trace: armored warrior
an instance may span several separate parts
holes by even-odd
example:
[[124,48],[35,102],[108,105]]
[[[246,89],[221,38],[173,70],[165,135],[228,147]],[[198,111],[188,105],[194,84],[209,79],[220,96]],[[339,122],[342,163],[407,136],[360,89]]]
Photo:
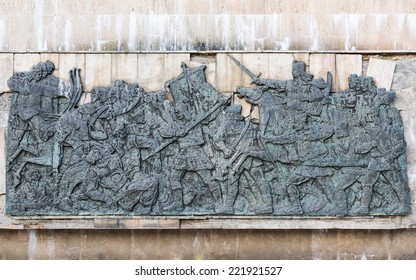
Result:
[[227,179],[221,179],[223,188],[225,209],[225,213],[230,214],[235,213],[233,208],[239,189],[239,179],[243,173],[248,182],[248,187],[253,194],[252,202],[255,213],[260,214],[271,213],[272,211],[270,187],[266,181],[262,170],[263,158],[267,158],[259,140],[258,129],[256,124],[251,123],[251,118],[245,121],[241,115],[241,105],[233,105],[226,110],[225,115],[225,119],[214,137],[214,147],[218,150],[223,152],[225,164],[221,162],[221,166],[216,166],[223,172],[219,175]]
[[368,132],[371,139],[373,139],[374,146],[371,150],[371,157],[368,164],[368,170],[363,182],[362,198],[360,202],[360,207],[357,211],[357,214],[368,214],[373,191],[374,184],[379,180],[380,176],[384,177],[390,184],[394,194],[396,195],[401,205],[396,207],[391,197],[385,197],[390,204],[384,209],[388,214],[393,213],[404,213],[409,211],[408,193],[407,182],[403,174],[400,166],[403,165],[406,145],[403,135],[402,129],[395,123],[398,118],[399,113],[394,107],[389,110],[382,108],[379,116],[380,124],[377,130],[365,127]]
[[[16,73],[8,80],[8,84],[11,89],[19,94],[14,96],[13,100],[16,112],[21,120],[28,123],[30,127],[38,138],[43,141],[47,141],[55,132],[54,122],[58,118],[60,113],[56,106],[52,106],[51,101],[60,97],[69,97],[70,92],[60,91],[60,80],[52,74],[55,68],[52,62],[48,61],[44,63],[40,63],[34,67],[32,72],[26,73]],[[47,102],[48,98],[50,102]]]
[[201,125],[195,125],[192,129],[188,130],[189,125],[192,121],[193,113],[187,103],[177,103],[174,108],[174,123],[167,123],[164,128],[160,131],[162,136],[166,138],[176,137],[179,145],[179,152],[173,166],[170,174],[171,178],[170,182],[172,191],[173,199],[170,206],[166,207],[166,211],[173,210],[180,211],[184,209],[183,196],[183,187],[181,181],[186,172],[196,172],[208,187],[213,197],[216,214],[222,212],[222,202],[221,193],[219,187],[211,173],[214,168],[214,166],[210,159],[202,147],[205,142],[202,130]]
[[[313,79],[313,75],[306,72],[306,64],[300,61],[296,61],[293,63],[292,70],[293,80],[276,80],[255,78],[253,81],[256,85],[263,86],[283,92],[287,92],[287,109],[294,111],[302,111],[311,114],[316,114],[316,111],[322,111],[322,106],[327,102],[326,99],[329,95],[332,81],[332,76],[330,72],[327,73],[327,83],[322,78],[318,79]],[[312,102],[314,106],[307,106]]]

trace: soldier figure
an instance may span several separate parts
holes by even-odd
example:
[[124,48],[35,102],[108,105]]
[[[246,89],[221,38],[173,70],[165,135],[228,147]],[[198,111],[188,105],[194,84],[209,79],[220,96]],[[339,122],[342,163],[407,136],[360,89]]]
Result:
[[170,205],[163,209],[169,211],[173,210],[178,211],[182,211],[184,207],[183,196],[183,187],[181,181],[186,172],[193,172],[197,173],[205,184],[207,185],[214,200],[215,213],[223,213],[222,201],[220,189],[211,172],[215,167],[202,147],[205,142],[202,130],[201,125],[197,125],[188,131],[188,128],[191,122],[193,114],[188,104],[180,102],[174,106],[174,123],[168,123],[161,130],[161,135],[166,138],[178,137],[179,152],[173,164],[170,174],[170,181],[172,193],[172,199]]
[[238,195],[240,178],[243,173],[248,182],[248,188],[253,193],[253,197],[247,197],[252,203],[256,214],[265,214],[273,212],[271,201],[270,187],[265,178],[262,169],[264,160],[270,161],[259,138],[259,132],[258,125],[254,123],[249,119],[245,121],[241,115],[241,105],[234,105],[229,107],[225,114],[225,119],[214,138],[214,145],[216,149],[224,153],[224,159],[227,163],[216,168],[222,168],[222,175],[227,178],[223,187],[225,210],[226,214],[234,214],[233,206]]

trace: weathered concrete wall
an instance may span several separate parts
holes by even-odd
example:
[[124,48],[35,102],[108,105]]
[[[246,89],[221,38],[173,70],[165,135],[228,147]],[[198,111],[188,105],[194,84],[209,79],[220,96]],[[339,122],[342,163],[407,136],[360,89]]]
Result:
[[314,259],[366,260],[407,259],[416,259],[416,230],[371,231],[367,230],[278,230],[150,230],[6,230],[0,231],[0,259],[148,259],[266,259],[286,259],[291,260]]
[[127,0],[123,1],[103,0],[77,1],[69,0],[3,0],[0,4],[0,50],[21,51],[68,51],[72,50],[99,51],[161,51],[192,50],[341,50],[349,51],[362,50],[416,50],[416,45],[416,2],[411,0],[397,0],[393,1],[377,0],[362,1],[358,0],[277,0]]

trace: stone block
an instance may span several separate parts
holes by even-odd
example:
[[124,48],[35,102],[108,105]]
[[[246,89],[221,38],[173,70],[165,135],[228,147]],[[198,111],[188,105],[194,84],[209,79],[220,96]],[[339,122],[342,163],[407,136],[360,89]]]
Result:
[[410,229],[408,230],[396,230],[391,233],[391,241],[389,253],[389,259],[402,260],[416,260],[416,229]]
[[416,56],[398,56],[390,58],[396,63],[391,90],[397,91],[415,86],[416,74]]
[[147,91],[156,91],[161,89],[164,87],[164,83],[163,76],[164,70],[163,66],[164,56],[163,54],[138,54],[138,69],[137,71],[138,75],[138,79],[139,85]]
[[264,230],[264,236],[262,239],[264,243],[261,247],[265,249],[262,253],[262,259],[283,259],[290,260],[311,259],[312,255],[311,240],[311,231],[309,230],[295,231],[297,230],[282,230],[278,231],[268,230]]
[[94,220],[94,228],[101,229],[117,229],[119,224],[118,221],[118,219],[112,218],[98,218]]
[[118,227],[122,229],[135,229],[139,228],[140,222],[141,219],[134,219],[121,218],[123,219],[118,219]]
[[0,83],[0,93],[4,92],[11,91],[8,86],[7,84],[7,80],[13,75],[13,54],[9,53],[2,53],[4,54],[0,54],[0,66],[1,64],[0,71],[0,78],[1,76]]
[[227,259],[236,259],[238,243],[237,242],[237,236],[239,231],[235,230],[211,230],[211,258],[216,260]]
[[53,238],[55,250],[54,251],[54,259],[75,260],[80,259],[82,242],[83,241],[82,236],[82,232],[75,230],[55,230]]
[[160,90],[164,88],[164,83],[180,74],[182,72],[181,63],[184,62],[189,66],[190,62],[190,54],[138,54],[138,80],[140,85],[147,91],[155,91]]
[[111,76],[113,84],[117,80],[123,80],[129,83],[137,82],[138,78],[137,72],[138,70],[137,54],[112,54],[112,61],[111,66],[112,72]]
[[[415,180],[416,174],[414,173],[410,175],[409,176],[411,181],[409,181],[410,192],[411,202],[410,200],[411,205],[411,209],[412,213],[414,213],[416,213],[416,178]],[[413,219],[410,220],[414,221],[415,217],[415,215],[413,214]]]
[[238,231],[236,237],[237,246],[236,251],[236,259],[244,260],[245,259],[256,259],[258,260],[263,259],[264,250],[267,250],[268,245],[267,240],[264,239],[265,233],[262,231],[256,230],[251,231]]
[[81,69],[81,78],[85,87],[85,75],[86,71],[85,62],[85,55],[83,54],[79,54],[70,53],[66,54],[60,54],[59,57],[59,69],[53,73],[56,75],[56,76],[64,80],[69,81],[70,77],[69,72],[75,68],[77,68]]
[[[217,71],[217,89],[222,92],[235,92],[238,86],[243,86],[243,75],[245,75],[239,67],[229,58],[227,54],[222,54],[222,53],[217,55],[217,63],[216,67]],[[232,54],[232,56],[241,62],[242,60],[242,54]]]
[[[190,54],[188,53],[171,53],[173,54],[166,53],[168,54],[164,54],[163,69],[163,75],[164,81],[167,81],[173,78],[182,73],[181,63],[183,62],[189,65],[190,61]],[[151,71],[149,68],[147,71]]]
[[112,86],[111,79],[111,54],[85,54],[85,78],[84,91],[91,91],[93,87],[98,86]]
[[4,92],[4,93],[0,95],[0,127],[7,127],[9,111],[9,108],[12,96],[12,93]]
[[175,229],[179,228],[179,219],[149,219],[143,218],[139,219],[135,218],[136,219],[118,219],[118,223],[117,226],[118,228],[127,229],[136,229],[140,228],[147,229]]
[[369,62],[369,57],[365,56],[363,56],[362,67],[362,72],[361,76],[366,76],[368,68]]
[[403,121],[411,120],[407,127],[405,122],[405,137],[407,146],[406,151],[407,168],[408,180],[410,191],[410,197],[411,201],[410,201],[412,209],[412,216],[408,216],[411,221],[416,218],[416,159],[416,148],[414,147],[416,140],[416,133],[412,131],[416,121],[416,116],[414,112],[406,111],[402,111],[401,114]]
[[6,147],[6,128],[4,127],[0,127],[0,195],[6,193],[6,160],[7,156]]
[[14,72],[22,72],[31,71],[33,67],[34,66],[40,62],[40,55],[38,54],[29,53],[25,54],[20,54],[20,53],[14,55]]
[[[260,54],[250,53],[242,54],[242,59],[239,61],[245,66],[255,75],[260,75],[264,78],[272,78],[269,72],[269,55],[261,53]],[[243,72],[239,86],[249,87],[254,86],[252,83],[252,78],[248,74]]]
[[206,230],[186,230],[180,232],[180,239],[181,245],[184,250],[182,250],[181,259],[190,260],[204,260],[211,259],[211,244],[210,240],[211,236],[210,231]]
[[409,216],[410,220],[415,219],[416,215],[416,163],[414,160],[415,156],[415,152],[413,148],[411,152],[407,151],[407,158],[408,176],[410,192],[410,195],[411,201],[410,201],[412,209],[412,216]]
[[[125,230],[113,230],[104,232],[106,241],[105,244],[105,254],[103,258],[111,260],[126,260],[131,259],[131,243],[132,245],[131,236],[132,235],[131,231]],[[94,234],[94,238],[100,238],[99,235]],[[87,232],[90,236],[91,231]]]
[[153,239],[154,245],[152,250],[156,250],[156,259],[168,259],[177,260],[182,259],[183,252],[187,248],[183,248],[181,242],[181,236],[179,232],[172,230],[165,230],[161,231],[157,231],[156,240]]
[[20,231],[12,230],[0,230],[0,259],[6,260],[24,260],[28,259],[28,236],[27,231],[19,230]]
[[364,232],[361,230],[353,230],[355,231],[347,230],[339,230],[337,233],[338,246],[337,251],[337,259],[342,260],[358,260],[365,259],[365,256],[363,248],[364,246]]
[[[265,78],[283,80],[289,80],[293,79],[292,72],[292,68],[294,60],[295,59],[293,55],[287,54],[269,54],[268,69],[268,74],[267,76],[262,74],[262,77]],[[304,61],[307,65],[308,61],[301,60]]]
[[0,113],[0,127],[6,127],[8,123],[8,119],[9,111],[7,110],[1,110]]
[[400,89],[396,91],[396,96],[395,100],[394,105],[397,109],[402,111],[403,110],[407,111],[410,110],[414,110],[416,107],[416,87],[412,87],[404,89]]
[[205,64],[207,68],[206,68],[205,72],[207,80],[207,82],[213,86],[213,87],[217,89],[217,86],[216,81],[217,83],[216,74],[216,62],[211,63]]
[[325,260],[333,260],[337,259],[338,255],[338,236],[337,231],[317,230],[313,230],[311,235],[311,239],[312,259]]
[[351,74],[356,74],[361,77],[362,69],[362,55],[356,55],[336,54],[336,69],[334,79],[335,77],[335,91],[342,91],[348,89],[348,76]]
[[407,146],[406,151],[407,160],[409,164],[411,164],[416,161],[416,129],[415,131],[416,123],[416,112],[414,111],[401,111],[400,113],[403,121],[404,131],[404,135]]
[[5,193],[0,193],[0,225],[6,221],[3,220],[8,219],[5,216],[6,201],[6,197]]
[[333,80],[332,81],[332,86],[331,90],[332,92],[336,89],[335,85],[336,69],[335,65],[336,61],[335,58],[335,54],[310,54],[309,63],[309,71],[312,75],[313,74],[315,79],[322,78],[326,81],[327,81],[327,73],[328,71],[332,73]]
[[56,234],[54,231],[44,230],[39,230],[31,229],[27,230],[28,234],[28,259],[45,260],[51,260],[56,258],[55,253],[56,248],[55,243]]
[[88,230],[86,231],[82,231],[79,237],[81,241],[81,246],[79,258],[87,260],[98,260],[111,259],[110,254],[107,245],[110,241],[109,236],[110,231],[106,230]]
[[385,260],[389,259],[389,252],[391,243],[391,239],[390,232],[386,231],[378,230],[376,231],[368,231],[364,232],[364,237],[363,241],[364,245],[363,249],[364,251],[362,259],[371,260]]
[[164,232],[165,230],[161,231],[149,230],[139,230],[131,230],[131,259],[140,260],[153,259],[157,259],[158,254],[156,249],[158,242],[158,232]]
[[369,63],[366,76],[370,76],[373,77],[377,87],[382,88],[386,88],[386,90],[390,90],[392,83],[395,67],[395,62],[390,60],[385,60],[373,57],[370,57]]

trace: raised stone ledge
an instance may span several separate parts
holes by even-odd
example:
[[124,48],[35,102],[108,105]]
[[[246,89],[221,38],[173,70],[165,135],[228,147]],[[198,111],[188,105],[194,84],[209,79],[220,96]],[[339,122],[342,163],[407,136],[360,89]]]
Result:
[[16,218],[0,217],[0,229],[110,229],[218,229],[282,229],[286,230],[291,229],[354,229],[373,230],[412,229],[416,228],[416,215],[412,215],[405,217],[365,217],[350,217],[341,219],[336,217],[315,218],[307,217],[284,217],[280,218],[272,217],[232,217],[228,216],[216,217],[142,217],[135,218],[121,216],[119,217],[89,217],[85,216],[79,217],[52,217]]

